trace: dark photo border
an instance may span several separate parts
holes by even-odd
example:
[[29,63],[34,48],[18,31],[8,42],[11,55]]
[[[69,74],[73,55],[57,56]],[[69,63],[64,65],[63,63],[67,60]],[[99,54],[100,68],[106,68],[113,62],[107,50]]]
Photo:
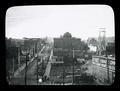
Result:
[[[0,61],[1,62],[0,65],[0,87],[4,88],[8,87],[9,88],[14,88],[19,87],[28,88],[26,87],[31,88],[45,88],[47,87],[52,88],[56,88],[56,90],[60,88],[89,88],[87,89],[92,88],[119,88],[120,82],[120,65],[119,58],[120,54],[119,50],[120,50],[119,43],[120,35],[119,36],[120,27],[119,29],[120,24],[119,26],[120,22],[119,24],[120,18],[119,20],[120,14],[119,5],[116,4],[119,2],[116,2],[116,3],[111,0],[82,0],[74,1],[76,0],[70,1],[63,0],[57,1],[59,0],[53,1],[44,1],[44,2],[40,0],[6,0],[6,1],[1,3],[2,5],[0,7],[0,26],[2,29],[0,31]],[[108,86],[83,86],[85,85],[81,86],[15,86],[17,85],[13,86],[9,86],[6,80],[6,64],[5,59],[6,55],[4,54],[6,54],[5,47],[6,49],[5,44],[5,21],[6,15],[5,17],[7,9],[14,6],[18,6],[35,5],[88,5],[90,4],[107,5],[111,6],[114,12],[115,24],[115,48],[116,62],[115,81],[112,85]],[[115,1],[117,0],[113,0]]]

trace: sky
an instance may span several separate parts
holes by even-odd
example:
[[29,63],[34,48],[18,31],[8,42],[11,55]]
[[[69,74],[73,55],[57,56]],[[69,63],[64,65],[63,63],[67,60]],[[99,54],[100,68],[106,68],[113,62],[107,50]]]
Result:
[[6,37],[10,38],[21,38],[25,37],[29,38],[33,38],[50,37],[60,37],[61,34],[62,36],[65,32],[69,32],[71,33],[73,37],[77,37],[83,39],[83,40],[88,38],[89,37],[98,37],[99,35],[99,31],[102,31],[103,28],[106,32],[106,35],[107,37],[116,35],[115,34],[114,19],[114,12],[112,8],[110,6],[106,5],[39,5],[35,6],[16,6],[8,8],[8,9],[6,12],[6,24],[5,29],[6,27],[5,34],[6,32]]

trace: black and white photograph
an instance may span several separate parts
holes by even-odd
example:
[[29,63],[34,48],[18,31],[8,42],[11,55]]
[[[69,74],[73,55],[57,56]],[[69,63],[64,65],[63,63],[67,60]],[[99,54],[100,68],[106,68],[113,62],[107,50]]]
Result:
[[111,6],[107,5],[94,5],[89,5],[35,5],[17,6],[13,6],[7,9],[5,19],[5,32],[6,54],[6,80],[9,85],[101,85],[113,85],[115,78],[115,63],[116,65],[115,58],[115,27],[114,12]]

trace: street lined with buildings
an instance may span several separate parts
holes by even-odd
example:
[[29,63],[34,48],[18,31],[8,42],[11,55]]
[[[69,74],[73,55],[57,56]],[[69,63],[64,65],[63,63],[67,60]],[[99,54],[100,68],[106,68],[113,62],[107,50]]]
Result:
[[[89,48],[88,45],[85,43],[79,38],[72,37],[72,35],[70,33],[66,32],[62,37],[58,38],[54,38],[54,42],[52,43],[46,42],[42,42],[38,40],[33,44],[35,45],[30,46],[31,42],[31,38],[29,41],[29,39],[25,40],[25,42],[24,47],[21,47],[21,53],[19,53],[20,57],[17,58],[19,59],[18,61],[19,65],[22,61],[24,62],[20,67],[18,64],[18,68],[17,70],[13,69],[13,71],[14,73],[12,77],[9,81],[10,84],[15,85],[102,85],[106,84],[108,85],[114,82],[115,72],[115,60],[114,58],[106,57],[100,53],[100,55],[97,55],[102,49],[96,53],[96,54],[89,51],[88,52]],[[24,49],[25,46],[28,47],[27,51],[24,51],[27,49]],[[23,60],[22,57],[25,56],[25,57]],[[15,63],[13,62],[14,63],[13,68],[14,68]],[[28,45],[27,43],[28,41]]]

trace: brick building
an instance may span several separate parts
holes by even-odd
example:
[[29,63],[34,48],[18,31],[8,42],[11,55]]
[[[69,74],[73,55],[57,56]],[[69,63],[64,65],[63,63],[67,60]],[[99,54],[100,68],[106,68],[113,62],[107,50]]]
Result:
[[80,38],[71,37],[73,36],[68,32],[66,32],[62,37],[58,38],[54,38],[54,44],[53,53],[53,57],[54,61],[60,63],[60,60],[62,64],[63,62],[62,63],[63,59],[63,56],[66,56],[72,58],[73,56],[73,49],[75,52],[74,53],[74,57],[75,57],[79,58],[82,54],[81,55],[82,51],[83,47],[82,49],[82,43]]

